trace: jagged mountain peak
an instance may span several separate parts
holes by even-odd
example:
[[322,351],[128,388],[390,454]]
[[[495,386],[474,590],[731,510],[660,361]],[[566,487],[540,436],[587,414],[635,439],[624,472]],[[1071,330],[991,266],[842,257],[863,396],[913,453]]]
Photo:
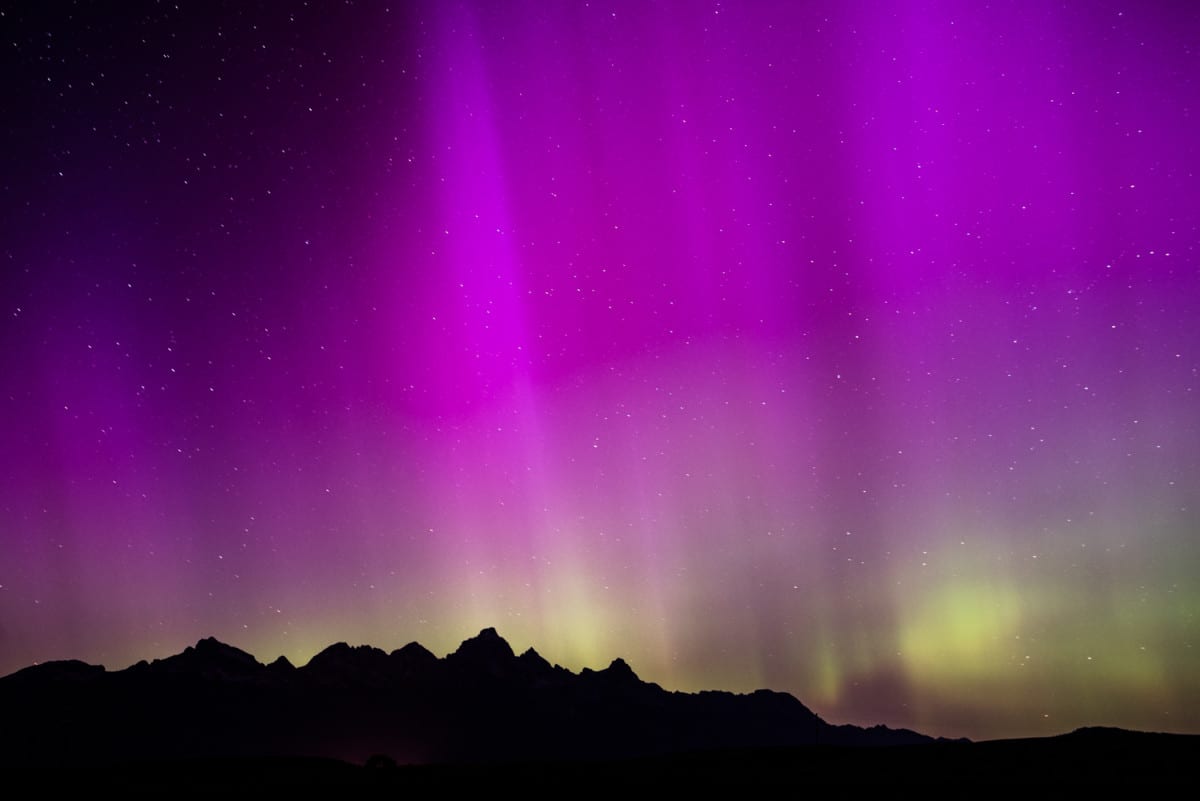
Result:
[[529,647],[518,657],[522,662],[533,665],[543,666],[547,668],[551,667],[550,663],[536,651],[533,647]]
[[212,680],[227,679],[242,679],[255,676],[265,668],[252,654],[222,642],[214,637],[205,637],[192,646],[187,647],[181,652],[149,663],[141,662],[128,669],[132,671],[149,671],[155,674],[187,676]]
[[323,655],[336,656],[345,656],[386,655],[383,650],[370,645],[365,645],[352,646],[344,642],[337,642],[328,646],[316,655],[314,659]]
[[614,678],[624,679],[635,681],[640,679],[633,670],[623,658],[618,657],[613,659],[609,666],[602,672]]
[[496,663],[513,659],[515,655],[510,645],[497,632],[494,628],[489,627],[484,629],[477,635],[462,642],[457,650],[447,658],[452,657],[459,661],[466,660],[479,662]]
[[247,652],[223,642],[214,637],[210,636],[198,641],[195,646],[185,649],[185,653],[192,649],[198,654],[210,657],[227,658],[245,662],[251,662],[258,664],[257,659]]
[[338,642],[330,645],[312,657],[302,669],[305,675],[355,682],[371,679],[376,680],[388,671],[390,662],[387,652],[369,645],[351,646],[344,642]]
[[394,660],[399,660],[408,663],[433,663],[437,661],[437,657],[430,651],[419,643],[414,641],[409,643],[398,649],[392,651],[389,656]]

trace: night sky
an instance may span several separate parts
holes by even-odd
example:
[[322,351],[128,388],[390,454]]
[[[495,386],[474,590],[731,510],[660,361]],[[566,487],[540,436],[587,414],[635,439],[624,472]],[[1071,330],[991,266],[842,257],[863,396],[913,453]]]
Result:
[[334,640],[393,648],[416,639],[441,655],[485,626],[574,670],[624,656],[641,676],[671,689],[788,690],[832,722],[881,723],[970,738],[1056,733],[1091,724],[1200,733],[1200,5],[1187,3],[881,2],[778,3],[448,2],[166,3],[0,4],[0,674],[37,661],[74,657],[119,668],[213,635],[269,661],[281,653],[300,664]]

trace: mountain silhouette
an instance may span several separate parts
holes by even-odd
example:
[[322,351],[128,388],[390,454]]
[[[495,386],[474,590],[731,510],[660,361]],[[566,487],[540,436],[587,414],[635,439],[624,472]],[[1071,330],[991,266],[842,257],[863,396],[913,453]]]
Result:
[[886,746],[930,743],[934,739],[910,730],[829,725],[790,694],[761,690],[746,695],[715,691],[695,693],[672,692],[640,679],[624,659],[615,658],[607,668],[574,673],[543,658],[531,648],[518,656],[496,630],[488,627],[440,659],[416,642],[389,653],[371,646],[330,645],[300,668],[281,657],[267,666],[244,651],[207,637],[176,655],[114,671],[76,661],[39,664],[0,679],[0,708],[6,710],[2,749],[8,758],[69,757],[78,760],[243,756],[317,756],[362,761],[372,754],[385,754],[403,763],[453,763],[561,759],[606,759],[669,755],[707,750],[822,745]]
[[169,673],[215,680],[238,681],[258,676],[263,666],[250,654],[235,647],[224,644],[212,637],[208,637],[199,641],[195,646],[189,646],[182,652],[150,664],[140,663],[134,667],[136,671],[152,670],[162,673]]

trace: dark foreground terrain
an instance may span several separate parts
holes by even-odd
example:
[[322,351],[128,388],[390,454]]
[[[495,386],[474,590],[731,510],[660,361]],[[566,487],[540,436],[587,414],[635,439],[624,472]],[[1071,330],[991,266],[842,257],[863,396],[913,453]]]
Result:
[[1094,728],[1052,738],[975,743],[937,739],[910,730],[828,724],[791,695],[763,690],[748,694],[671,692],[641,679],[619,658],[603,670],[572,672],[546,661],[531,649],[518,656],[494,630],[488,628],[441,659],[414,642],[393,652],[336,644],[298,668],[281,658],[268,665],[233,647],[208,638],[174,656],[117,671],[73,661],[42,664],[0,678],[0,774],[13,786],[144,791],[374,787],[394,790],[498,787],[565,792],[598,787],[790,787],[918,786],[977,787],[1087,783],[1136,787],[1193,781],[1192,768],[1200,763],[1200,737]]
[[531,649],[518,656],[494,630],[488,628],[441,659],[415,642],[390,653],[367,646],[332,645],[298,668],[281,658],[267,665],[240,650],[208,638],[177,655],[117,671],[73,661],[39,664],[0,679],[0,753],[18,762],[52,757],[64,763],[188,759],[236,756],[257,758],[301,755],[333,758],[361,765],[372,754],[385,754],[402,764],[452,764],[614,760],[688,753],[818,745],[893,746],[936,742],[933,738],[909,730],[828,724],[790,694],[761,690],[749,694],[672,692],[642,680],[619,658],[602,670],[574,672],[548,662]]
[[11,782],[32,776],[41,788],[115,791],[119,794],[293,790],[369,790],[386,794],[470,790],[514,790],[536,794],[655,788],[682,790],[766,788],[804,793],[807,789],[936,787],[952,791],[984,792],[1008,788],[1038,797],[1040,790],[1086,785],[1135,790],[1153,787],[1194,786],[1200,738],[1110,730],[1085,730],[1056,738],[864,748],[827,746],[706,752],[646,758],[450,765],[397,766],[379,758],[367,766],[325,758],[221,758],[127,761],[94,765],[27,765],[6,773]]

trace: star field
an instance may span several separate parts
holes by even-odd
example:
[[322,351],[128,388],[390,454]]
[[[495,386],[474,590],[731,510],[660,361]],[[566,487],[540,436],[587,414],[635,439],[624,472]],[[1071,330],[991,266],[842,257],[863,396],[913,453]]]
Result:
[[1199,8],[1170,3],[949,3],[238,3],[20,4],[0,11],[0,77],[5,105],[0,204],[0,674],[39,660],[78,658],[120,667],[213,635],[269,660],[282,653],[299,664],[336,639],[393,648],[415,639],[441,654],[486,625],[572,669],[625,657],[641,676],[673,689],[788,690],[830,721],[889,725],[970,738],[1049,734],[1088,724],[1200,733],[1200,396]]

